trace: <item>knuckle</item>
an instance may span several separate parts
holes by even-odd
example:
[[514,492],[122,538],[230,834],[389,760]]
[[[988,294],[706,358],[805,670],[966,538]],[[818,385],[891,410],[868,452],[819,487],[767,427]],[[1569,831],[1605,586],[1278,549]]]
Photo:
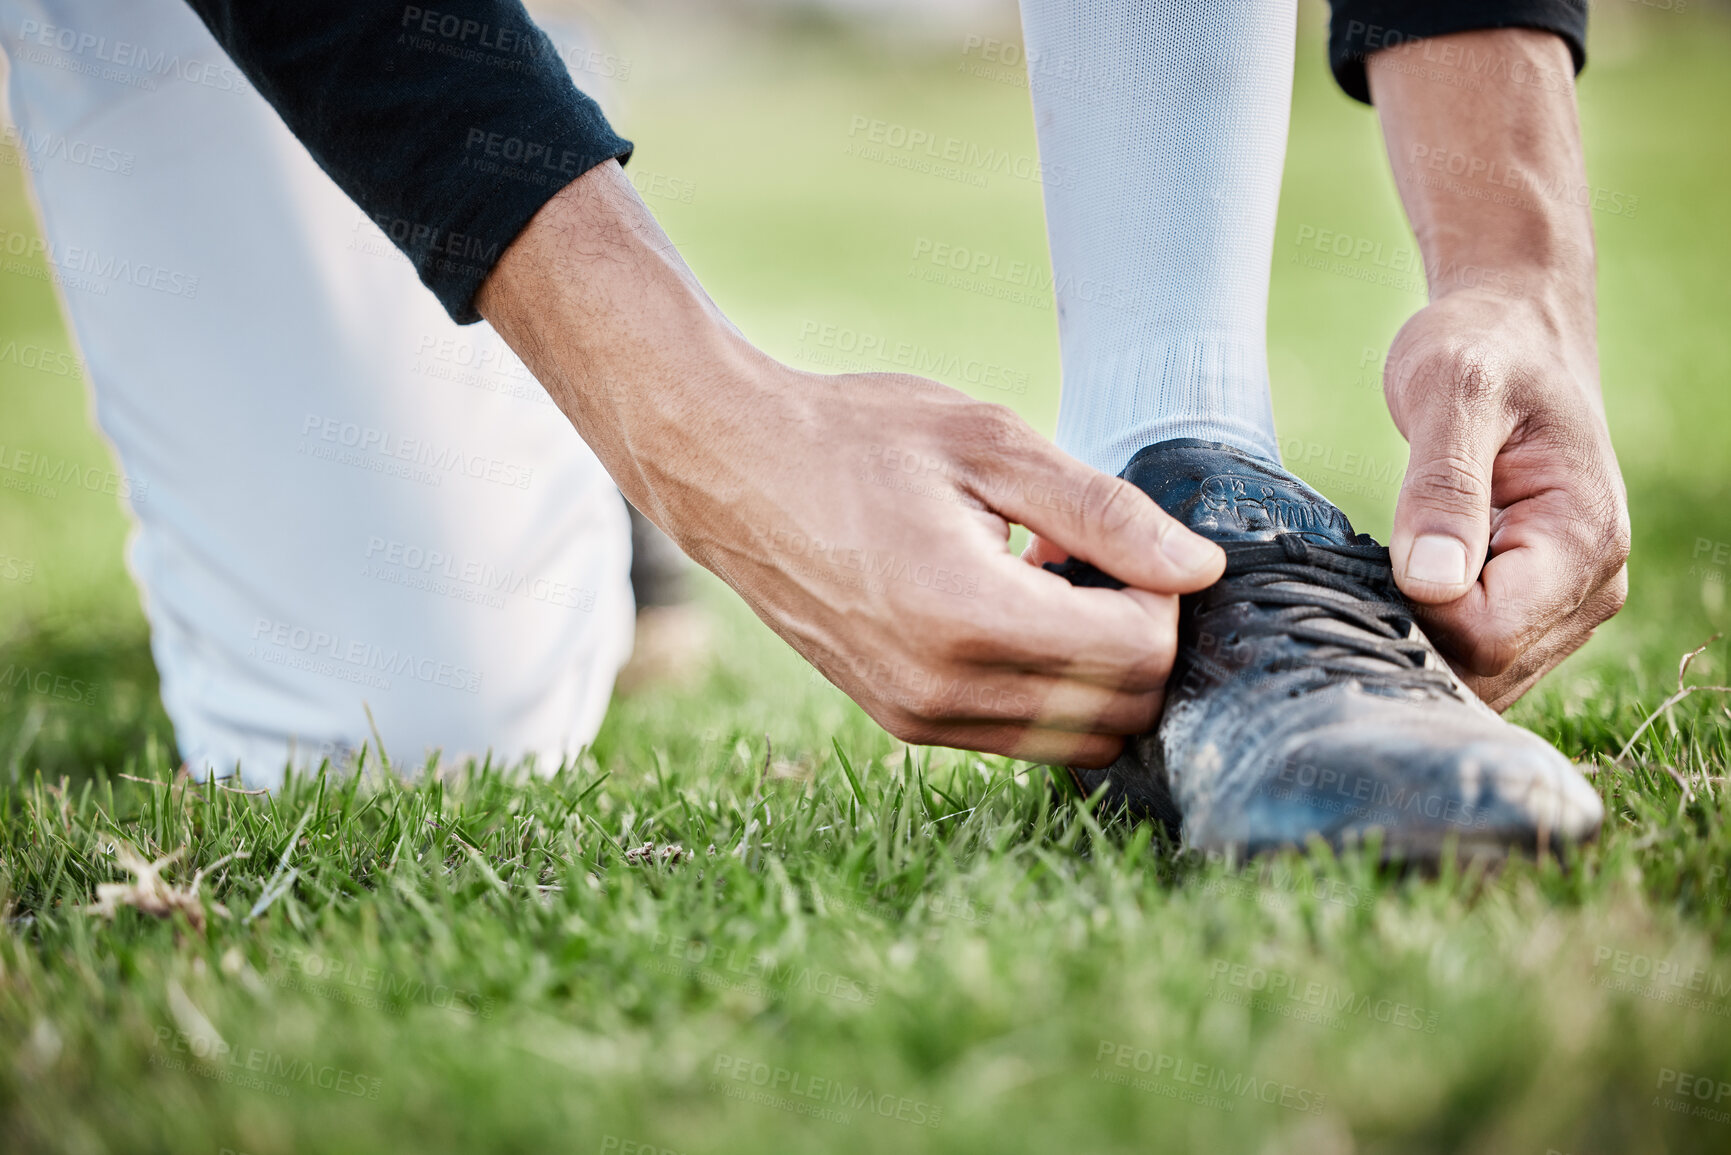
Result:
[[1410,499],[1425,506],[1453,513],[1475,513],[1489,506],[1491,493],[1491,485],[1486,466],[1465,453],[1450,451],[1410,465],[1403,484],[1402,499]]
[[1060,757],[1056,752],[1048,760],[1055,762],[1061,762],[1087,769],[1100,769],[1112,765],[1123,748],[1123,742],[1117,738],[1088,737],[1077,740],[1071,749]]
[[960,409],[952,419],[954,434],[968,450],[989,460],[997,459],[1019,448],[1026,440],[1028,427],[1012,409],[997,403],[976,402]]
[[934,744],[940,734],[941,728],[934,719],[922,716],[904,702],[886,718],[880,720],[886,730],[894,737],[909,744],[926,745]]
[[1451,400],[1471,412],[1478,412],[1494,404],[1502,389],[1506,373],[1495,358],[1476,348],[1469,347],[1456,353],[1447,378],[1451,386]]
[[1619,569],[1606,589],[1603,596],[1602,611],[1595,625],[1609,619],[1621,611],[1627,602],[1629,591],[1629,581],[1626,566]]
[[1142,656],[1134,671],[1138,684],[1154,688],[1163,687],[1170,675],[1176,658],[1177,646],[1177,598],[1161,600],[1162,611],[1145,641]]
[[1494,350],[1477,343],[1432,336],[1407,343],[1399,343],[1391,356],[1386,379],[1404,391],[1409,389],[1426,398],[1444,394],[1451,407],[1476,412],[1498,405],[1508,374],[1505,359]]
[[1132,726],[1127,732],[1133,734],[1141,734],[1152,730],[1159,721],[1164,702],[1163,692],[1156,691],[1146,695],[1139,703],[1132,720]]
[[916,627],[916,631],[929,639],[931,652],[942,662],[952,666],[965,668],[990,662],[1004,651],[1003,621],[995,616],[992,605],[981,603],[982,599],[954,599],[961,603],[928,616]]
[[1632,530],[1625,503],[1615,486],[1606,486],[1596,497],[1585,499],[1582,511],[1568,521],[1564,534],[1571,553],[1585,574],[1590,574],[1594,584],[1608,583],[1625,568],[1632,549]]
[[923,730],[929,730],[938,723],[946,720],[950,715],[949,698],[935,679],[926,679],[918,688],[912,689],[903,696],[902,707]]
[[1626,563],[1632,551],[1632,528],[1627,514],[1619,506],[1618,517],[1612,524],[1612,528],[1607,540],[1606,559],[1608,569],[1614,573],[1622,573],[1625,590],[1627,585],[1626,570]]
[[1170,676],[1176,659],[1177,640],[1170,630],[1158,632],[1149,647],[1139,671],[1147,681],[1162,688]]

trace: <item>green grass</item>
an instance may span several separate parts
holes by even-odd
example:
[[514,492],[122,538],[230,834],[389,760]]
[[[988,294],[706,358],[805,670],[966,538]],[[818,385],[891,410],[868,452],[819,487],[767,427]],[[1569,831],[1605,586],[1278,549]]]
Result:
[[[1731,168],[1712,110],[1731,107],[1731,29],[1712,13],[1604,6],[1582,95],[1593,183],[1641,198],[1636,216],[1599,218],[1605,390],[1634,506],[1633,596],[1626,611],[1514,713],[1595,771],[1610,814],[1602,841],[1570,861],[1407,878],[1318,854],[1239,869],[1176,855],[1146,828],[1099,827],[1036,767],[896,744],[713,585],[721,662],[699,684],[619,700],[585,760],[548,781],[491,768],[387,766],[374,750],[363,775],[298,781],[267,797],[168,783],[174,764],[112,498],[0,492],[0,669],[47,669],[89,688],[94,704],[0,688],[0,1151],[274,1154],[322,1151],[746,1151],[1657,1152],[1731,1149],[1731,1122],[1666,1109],[1707,1079],[1707,1106],[1731,1113],[1731,946],[1730,719],[1723,696],[1696,694],[1651,727],[1622,766],[1610,758],[1675,685],[1677,657],[1725,625],[1724,570],[1694,556],[1698,541],[1731,542],[1731,399],[1723,282],[1731,241],[1722,199]],[[744,43],[654,29],[636,39],[628,123],[642,168],[693,182],[691,204],[657,204],[719,301],[765,346],[794,358],[810,320],[1012,365],[1032,383],[1011,401],[1045,429],[1055,416],[1056,356],[1052,313],[937,288],[906,276],[921,236],[1031,260],[1043,254],[1038,186],[1010,180],[970,189],[843,156],[852,114],[899,119],[1031,154],[1025,91],[957,72],[960,48],[895,54],[821,33]],[[1283,438],[1403,462],[1404,450],[1357,362],[1380,348],[1420,299],[1287,261],[1304,224],[1405,243],[1372,118],[1329,87],[1308,6],[1275,268],[1271,341]],[[102,461],[77,383],[0,360],[0,444]],[[202,868],[200,918],[89,913],[101,885],[121,882],[120,839],[151,859],[182,852],[164,876],[183,889]],[[69,348],[42,280],[0,273],[0,339]],[[1363,528],[1385,535],[1394,492],[1318,472]],[[739,1098],[759,1070],[788,1099],[849,1115],[844,1123]],[[0,197],[0,228],[31,229],[16,172]],[[1725,643],[1697,662],[1691,681],[1726,682]],[[678,862],[628,853],[648,843],[682,848]],[[740,150],[739,124],[773,146]]]

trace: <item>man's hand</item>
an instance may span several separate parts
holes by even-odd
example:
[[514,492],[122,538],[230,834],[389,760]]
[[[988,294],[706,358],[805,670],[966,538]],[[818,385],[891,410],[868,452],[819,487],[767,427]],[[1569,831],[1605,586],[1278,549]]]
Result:
[[[891,374],[815,375],[786,368],[750,346],[709,301],[613,162],[579,178],[549,202],[507,251],[482,289],[477,306],[529,365],[630,499],[689,554],[732,586],[761,618],[890,731],[905,740],[978,749],[1034,760],[1101,766],[1113,760],[1127,736],[1154,724],[1175,648],[1177,594],[1205,588],[1224,570],[1221,550],[1176,523],[1144,494],[1063,454],[1009,411],[920,378]],[[1082,589],[1021,562],[1006,550],[1012,522],[1140,587],[1121,591]]]
[[1624,492],[1595,384],[1559,350],[1555,327],[1529,304],[1462,291],[1443,298],[1408,321],[1391,350],[1384,388],[1394,420],[1412,446],[1391,543],[1398,579],[1406,595],[1426,606],[1424,625],[1473,689],[1498,710],[1507,707],[1621,607],[1627,592],[1626,561],[1630,532]]
[[1425,626],[1468,683],[1493,707],[1505,709],[1624,604],[1630,531],[1625,497],[1599,390],[1592,232],[1568,49],[1556,35],[1510,28],[1442,37],[1376,53],[1366,66],[1400,192],[1425,258],[1432,303],[1407,322],[1390,349],[1383,383],[1391,414],[1412,448],[1390,544],[1398,583],[1421,610]]

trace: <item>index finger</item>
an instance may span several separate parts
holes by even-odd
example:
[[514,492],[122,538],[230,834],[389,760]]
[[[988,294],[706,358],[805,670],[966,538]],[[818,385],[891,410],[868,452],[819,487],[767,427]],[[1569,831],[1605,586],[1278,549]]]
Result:
[[1061,577],[1026,564],[1005,553],[989,587],[980,592],[999,628],[982,630],[970,658],[979,664],[1049,675],[1130,692],[1147,692],[1164,686],[1176,649],[1178,597],[1130,588],[1119,590],[1076,587]]

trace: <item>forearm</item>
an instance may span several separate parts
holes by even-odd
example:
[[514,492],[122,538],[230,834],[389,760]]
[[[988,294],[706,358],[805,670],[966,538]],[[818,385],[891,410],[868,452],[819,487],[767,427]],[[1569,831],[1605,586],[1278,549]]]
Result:
[[[709,299],[614,161],[593,168],[550,200],[502,257],[476,297],[477,308],[515,349],[632,501],[702,561],[702,545],[676,513],[681,487],[659,463],[663,446],[678,443],[682,474],[696,472],[725,490],[729,448],[707,441],[694,445],[679,434],[702,427],[717,408],[758,412],[761,420],[786,419],[790,399],[774,386],[788,371],[745,341]],[[691,459],[698,452],[710,459],[702,464]]]
[[1433,302],[1466,289],[1534,307],[1574,351],[1594,364],[1578,366],[1596,379],[1593,242],[1569,50],[1559,36],[1526,28],[1458,33],[1371,55],[1366,68],[1399,192],[1424,258]]
[[1407,597],[1424,608],[1424,625],[1486,702],[1505,708],[1616,611],[1626,593],[1627,509],[1600,393],[1595,332],[1593,239],[1568,48],[1552,33],[1515,29],[1440,36],[1370,56],[1367,73],[1402,199],[1425,259],[1431,302],[1408,320],[1392,343],[1382,379],[1391,417],[1411,446],[1390,540],[1398,581]]

